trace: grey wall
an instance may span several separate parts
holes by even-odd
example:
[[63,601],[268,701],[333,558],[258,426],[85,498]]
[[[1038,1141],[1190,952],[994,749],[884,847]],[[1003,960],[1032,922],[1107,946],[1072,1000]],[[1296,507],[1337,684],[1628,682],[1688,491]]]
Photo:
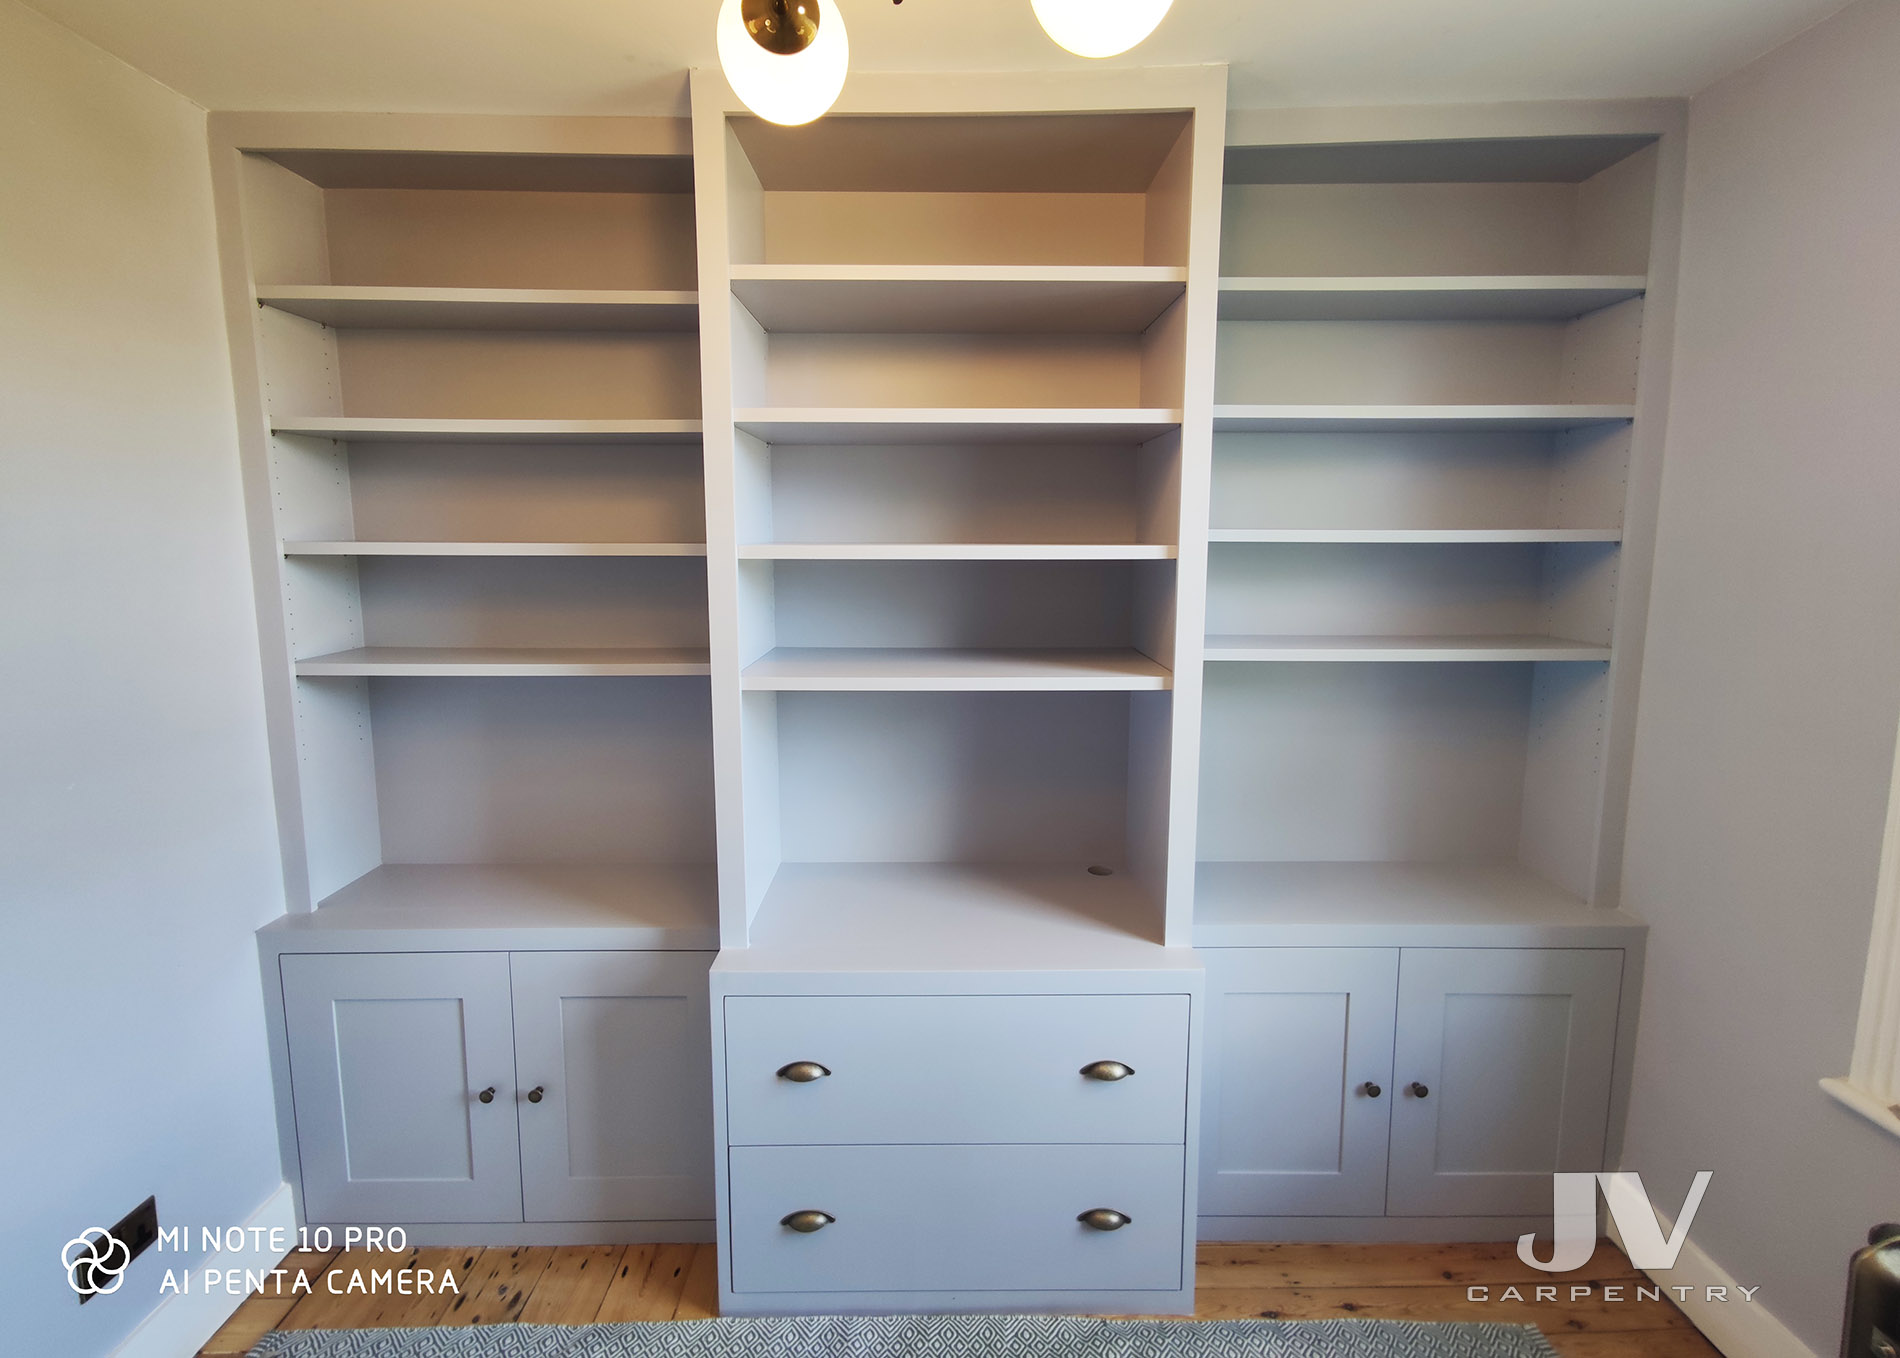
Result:
[[1865,0],[1699,96],[1692,104],[1680,327],[1625,869],[1624,904],[1653,925],[1625,1167],[1642,1171],[1661,1208],[1673,1210],[1697,1168],[1715,1172],[1691,1238],[1819,1353],[1836,1350],[1845,1260],[1871,1223],[1900,1217],[1900,1142],[1826,1098],[1815,1081],[1847,1072],[1867,947],[1900,698],[1900,294],[1900,3]]
[[62,1245],[86,1226],[106,1226],[153,1192],[166,1222],[197,1225],[241,1224],[279,1184],[252,928],[282,912],[235,444],[235,422],[217,282],[203,111],[11,0],[0,0],[0,581],[0,919],[0,1025],[7,1051],[0,1138],[0,1278],[5,1278],[7,1352],[82,1356],[106,1353],[154,1307],[166,1258],[148,1252],[116,1294],[79,1307],[58,1263]]

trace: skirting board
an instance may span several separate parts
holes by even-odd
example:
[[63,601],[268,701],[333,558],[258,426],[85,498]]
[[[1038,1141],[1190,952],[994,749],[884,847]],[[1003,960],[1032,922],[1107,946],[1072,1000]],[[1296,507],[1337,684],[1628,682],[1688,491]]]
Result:
[[[134,1331],[112,1353],[112,1358],[172,1358],[197,1352],[246,1300],[246,1296],[196,1290],[182,1293],[167,1293]],[[282,1237],[294,1238],[297,1226],[291,1189],[288,1183],[281,1185],[244,1223],[246,1238],[269,1240],[271,1230],[282,1231]],[[191,1256],[194,1285],[202,1282],[205,1267],[242,1271],[265,1272],[277,1266],[284,1252],[265,1247],[204,1257]],[[252,1238],[251,1228],[259,1228],[264,1234]]]
[[[1727,1358],[1819,1358],[1761,1302],[1741,1302],[1737,1280],[1691,1239],[1685,1242],[1674,1269],[1643,1270],[1652,1280],[1665,1287],[1692,1287],[1687,1301],[1672,1299],[1701,1333]],[[1731,1301],[1708,1301],[1707,1287],[1728,1287]],[[1675,1222],[1660,1211],[1656,1213],[1665,1236],[1673,1235]],[[1622,1249],[1623,1243],[1613,1217],[1606,1228],[1611,1239]]]
[[1198,1241],[1202,1244],[1247,1243],[1467,1243],[1514,1241],[1525,1232],[1540,1232],[1547,1236],[1550,1229],[1549,1217],[1271,1217],[1201,1216],[1198,1220]]

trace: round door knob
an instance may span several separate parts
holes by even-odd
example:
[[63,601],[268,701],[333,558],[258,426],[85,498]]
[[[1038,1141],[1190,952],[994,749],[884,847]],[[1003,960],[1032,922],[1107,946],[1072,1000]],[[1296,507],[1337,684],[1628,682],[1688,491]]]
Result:
[[795,1232],[809,1234],[820,1230],[834,1222],[835,1218],[821,1211],[806,1210],[791,1213],[781,1219],[781,1225]]
[[1091,1080],[1106,1082],[1113,1082],[1125,1079],[1136,1073],[1132,1067],[1118,1061],[1107,1060],[1094,1062],[1081,1068],[1080,1074]]
[[1093,1230],[1105,1232],[1116,1231],[1130,1224],[1132,1220],[1128,1215],[1112,1209],[1096,1208],[1079,1214],[1078,1221]]
[[1366,1097],[1374,1099],[1380,1098],[1383,1092],[1382,1088],[1379,1084],[1372,1082],[1367,1082],[1362,1087],[1362,1091]]
[[1430,1092],[1429,1088],[1425,1084],[1417,1082],[1413,1082],[1409,1087],[1411,1094],[1415,1097],[1421,1099],[1427,1098]]
[[527,1094],[527,1100],[531,1103],[538,1104],[543,1101],[545,1090],[543,1086],[537,1086]]
[[807,1061],[799,1061],[782,1066],[776,1073],[778,1078],[797,1083],[810,1083],[829,1076],[833,1072],[819,1063]]
[[491,1104],[494,1100],[496,1096],[496,1089],[493,1085],[481,1091],[477,1096],[480,1103],[487,1104]]

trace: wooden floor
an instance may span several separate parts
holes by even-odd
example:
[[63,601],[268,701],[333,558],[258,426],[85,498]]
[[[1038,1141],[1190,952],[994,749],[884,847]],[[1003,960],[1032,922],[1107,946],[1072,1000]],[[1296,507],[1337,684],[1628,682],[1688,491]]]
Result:
[[[1586,1269],[1553,1277],[1519,1263],[1512,1244],[1422,1245],[1202,1245],[1198,1250],[1197,1318],[1469,1320],[1537,1324],[1564,1358],[1720,1358],[1670,1301],[1634,1301],[1640,1277],[1615,1246],[1603,1241]],[[381,1328],[514,1322],[561,1324],[701,1318],[716,1312],[716,1254],[712,1245],[637,1245],[557,1248],[418,1249],[394,1256],[386,1253],[292,1254],[283,1265],[288,1280],[304,1269],[316,1290],[281,1297],[267,1292],[252,1295],[202,1351],[201,1358],[241,1356],[271,1329]],[[357,1270],[453,1272],[460,1293],[423,1296],[328,1294],[322,1275],[339,1269],[339,1288]],[[1467,1287],[1487,1285],[1493,1298],[1515,1284],[1527,1301],[1468,1302]],[[1537,1286],[1556,1287],[1557,1301],[1534,1301]],[[1620,1303],[1603,1299],[1604,1286],[1624,1288]]]

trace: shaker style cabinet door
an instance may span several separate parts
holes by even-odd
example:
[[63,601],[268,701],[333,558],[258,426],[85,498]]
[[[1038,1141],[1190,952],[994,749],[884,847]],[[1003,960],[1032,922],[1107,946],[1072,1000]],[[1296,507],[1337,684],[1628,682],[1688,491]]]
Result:
[[712,954],[681,952],[516,952],[512,958],[523,1205],[528,1222],[708,1220],[714,1216],[712,1105],[708,975]]
[[1199,1212],[1205,1216],[1379,1216],[1384,1212],[1398,950],[1391,949],[1231,948],[1201,950],[1208,976],[1207,1070]]
[[401,1223],[507,1222],[521,1219],[508,956],[500,953],[437,953],[429,954],[294,954],[280,959],[306,1218],[313,1223]]
[[1603,1166],[1623,960],[1621,949],[1405,949],[1400,979],[1388,1214],[1406,1216],[1547,1215],[1551,1209],[1552,1173],[1598,1171]]

